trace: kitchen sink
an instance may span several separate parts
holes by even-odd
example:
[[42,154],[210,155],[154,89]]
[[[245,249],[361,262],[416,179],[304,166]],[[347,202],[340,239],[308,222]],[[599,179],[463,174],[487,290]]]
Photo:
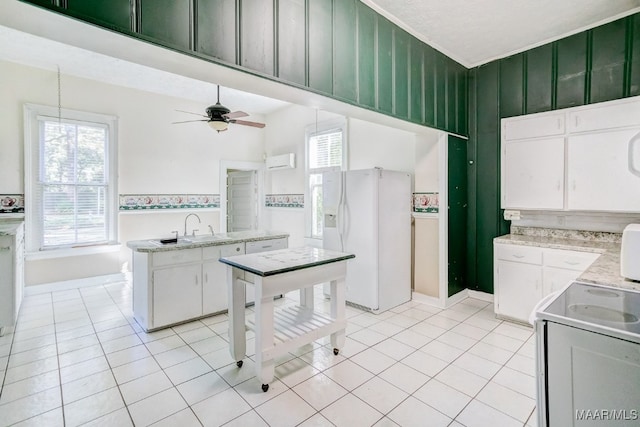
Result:
[[196,236],[190,236],[182,238],[181,241],[189,243],[202,243],[219,241],[226,240],[231,240],[228,236],[210,235],[198,235]]

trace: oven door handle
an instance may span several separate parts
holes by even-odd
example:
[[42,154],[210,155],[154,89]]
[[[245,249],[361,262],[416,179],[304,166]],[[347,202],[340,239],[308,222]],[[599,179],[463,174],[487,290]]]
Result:
[[557,291],[553,292],[546,296],[536,304],[529,316],[529,323],[533,326],[535,326],[535,322],[537,318],[536,314],[539,309],[547,304],[549,301],[557,296],[559,292]]

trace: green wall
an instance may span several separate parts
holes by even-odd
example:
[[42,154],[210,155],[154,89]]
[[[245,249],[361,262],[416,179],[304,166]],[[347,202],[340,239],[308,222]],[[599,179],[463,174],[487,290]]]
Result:
[[467,155],[467,140],[449,135],[448,140],[447,162],[448,174],[448,187],[447,192],[448,208],[447,212],[448,220],[448,295],[451,296],[468,287],[467,266],[467,226],[468,208]]
[[328,96],[355,105],[419,124],[466,136],[468,132],[467,69],[399,28],[358,0],[22,0],[99,26],[210,61]]
[[469,135],[468,157],[471,162],[468,169],[469,198],[468,235],[467,247],[469,288],[493,293],[493,238],[509,232],[509,223],[504,221],[500,207],[500,119],[508,117],[577,106],[632,96],[640,95],[640,13],[613,22],[504,59],[497,60],[469,71]]

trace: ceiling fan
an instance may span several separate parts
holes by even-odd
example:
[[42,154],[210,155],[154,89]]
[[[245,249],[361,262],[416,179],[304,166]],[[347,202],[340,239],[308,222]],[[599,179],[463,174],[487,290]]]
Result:
[[249,115],[241,111],[230,112],[228,108],[220,104],[220,87],[218,84],[217,89],[217,103],[206,108],[206,115],[180,110],[175,110],[190,114],[194,114],[205,118],[205,119],[174,122],[172,124],[177,124],[202,121],[207,122],[210,127],[218,132],[227,131],[229,123],[260,128],[264,128],[266,124],[257,122],[242,120],[238,120],[239,117],[245,117]]

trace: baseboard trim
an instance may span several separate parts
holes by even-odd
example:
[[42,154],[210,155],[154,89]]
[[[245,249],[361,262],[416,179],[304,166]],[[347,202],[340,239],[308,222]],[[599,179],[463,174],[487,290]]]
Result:
[[483,292],[482,291],[470,290],[468,288],[468,293],[470,298],[472,298],[487,302],[493,303],[494,301],[494,295],[489,293]]
[[29,286],[25,286],[24,291],[24,296],[29,296],[42,294],[52,292],[74,289],[103,285],[120,282],[128,280],[128,273],[116,273],[107,275],[95,276],[86,278],[63,281]]
[[439,308],[445,308],[443,301],[436,297],[429,296],[413,291],[412,294],[412,300],[416,302],[421,303]]

